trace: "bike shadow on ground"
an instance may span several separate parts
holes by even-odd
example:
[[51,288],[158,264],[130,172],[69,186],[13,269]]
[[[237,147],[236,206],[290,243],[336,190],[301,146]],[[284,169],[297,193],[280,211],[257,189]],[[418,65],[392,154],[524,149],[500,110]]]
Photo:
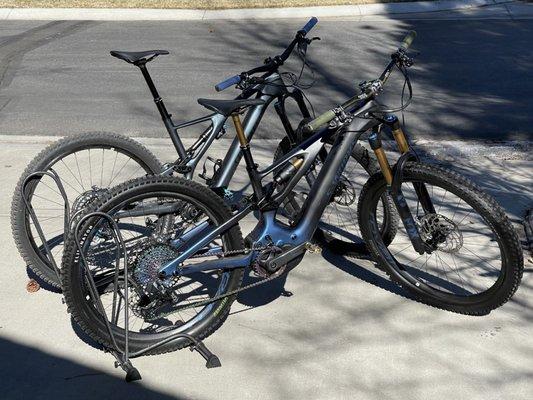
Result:
[[[250,308],[247,309],[256,308],[268,304],[283,296],[288,298],[293,294],[285,289],[285,285],[288,275],[286,274],[281,277],[257,287],[242,292],[238,295],[237,302],[242,305]],[[265,278],[258,277],[254,275],[253,271],[251,269],[246,271],[243,281],[243,286],[256,283]],[[244,310],[231,313],[243,312]]]
[[127,384],[122,377],[118,377],[76,361],[52,354],[45,349],[41,349],[16,342],[4,337],[0,337],[0,352],[4,358],[11,361],[0,363],[0,373],[2,377],[2,398],[9,399],[43,398],[48,399],[85,399],[110,398],[111,394],[115,399],[130,398],[140,399],[179,400],[189,398],[178,394],[169,394],[144,386],[143,381]]
[[[353,277],[394,294],[408,299],[415,300],[410,294],[395,284],[382,272],[374,264],[375,272],[361,265],[362,263],[358,260],[369,260],[369,255],[364,253],[354,256],[349,257],[337,254],[324,248],[321,256],[333,266]],[[285,289],[285,285],[288,275],[287,274],[280,278],[243,292],[239,294],[237,299],[238,303],[249,308],[234,312],[236,313],[263,306],[270,303],[283,296],[288,297],[294,295]],[[253,272],[247,271],[243,281],[243,285],[255,283],[262,279],[253,275]]]

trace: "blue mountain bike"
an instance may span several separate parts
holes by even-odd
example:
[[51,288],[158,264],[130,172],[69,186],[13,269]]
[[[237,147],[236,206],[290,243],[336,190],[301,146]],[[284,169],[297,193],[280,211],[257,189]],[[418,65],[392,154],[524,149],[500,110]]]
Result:
[[[147,64],[159,56],[169,54],[165,49],[137,52],[112,51],[111,55],[139,68],[146,82],[178,157],[175,161],[164,165],[145,146],[130,138],[115,133],[91,132],[64,138],[46,148],[33,159],[21,176],[14,193],[11,210],[11,222],[14,239],[21,255],[33,272],[47,283],[59,289],[60,283],[55,270],[45,251],[45,243],[57,259],[61,259],[64,248],[64,217],[70,218],[108,195],[113,187],[130,179],[147,175],[178,175],[191,180],[203,159],[203,171],[197,175],[233,209],[239,208],[240,195],[228,189],[242,156],[238,139],[233,140],[225,155],[219,158],[209,150],[214,142],[228,136],[226,123],[229,114],[235,109],[247,110],[242,125],[244,137],[251,140],[267,110],[272,104],[283,127],[281,141],[276,155],[282,154],[303,140],[302,131],[297,129],[299,123],[312,117],[305,96],[293,74],[279,71],[286,61],[295,50],[302,59],[302,69],[307,65],[306,58],[307,49],[313,40],[305,37],[318,21],[313,17],[296,35],[281,55],[267,58],[263,64],[231,78],[215,86],[218,92],[236,84],[240,92],[234,103],[200,99],[199,103],[211,111],[208,115],[190,121],[175,123],[167,109],[147,69]],[[355,215],[357,206],[355,189],[379,169],[376,161],[363,146],[355,146],[343,179],[336,194],[336,200],[328,210],[318,231],[325,245],[339,252],[365,252],[356,218],[345,219],[345,215]],[[391,201],[384,195],[382,203],[383,222],[382,229],[386,242],[394,235],[396,222]],[[54,171],[62,182],[70,209],[70,215],[64,216],[64,200],[49,175],[38,173]],[[23,197],[31,203],[40,223],[46,242],[42,241],[30,216]],[[198,129],[198,137],[189,148],[185,148],[180,132]],[[288,218],[293,218],[296,201],[293,194],[284,204]],[[318,162],[324,161],[327,154],[326,149],[319,154]],[[347,222],[341,226],[335,222],[344,218]]]
[[[367,181],[358,200],[358,219],[365,243],[379,265],[417,300],[454,312],[477,315],[485,314],[509,300],[518,287],[523,271],[522,251],[518,238],[503,210],[494,200],[466,178],[448,170],[421,162],[413,151],[397,117],[377,100],[393,69],[399,69],[412,95],[407,72],[412,63],[407,50],[416,35],[412,32],[404,40],[379,78],[360,85],[360,93],[301,127],[308,137],[269,166],[261,168],[255,162],[250,143],[243,130],[239,114],[251,103],[247,100],[201,100],[205,106],[232,120],[252,189],[235,213],[210,189],[192,181],[160,175],[131,180],[115,188],[92,209],[114,221],[114,226],[94,213],[79,222],[79,235],[73,235],[67,241],[62,270],[62,280],[66,301],[74,319],[90,337],[107,346],[128,344],[130,351],[147,354],[166,352],[189,345],[190,340],[175,333],[182,333],[201,339],[213,333],[225,320],[238,293],[284,276],[301,261],[306,251],[317,250],[312,238],[327,206],[334,202],[349,158],[358,141],[364,136],[376,155],[381,170]],[[397,233],[389,244],[383,241],[379,203],[383,195],[390,195],[401,222]],[[279,214],[280,207],[301,180],[310,180],[310,190],[296,214],[287,222]],[[392,131],[401,156],[392,168],[381,143],[382,130]],[[243,239],[240,223],[254,211],[260,219],[251,232]],[[248,285],[242,285],[245,268],[250,268],[260,279]],[[333,143],[319,168],[316,162],[327,143]],[[162,234],[158,227],[170,215],[173,225]],[[116,237],[120,238],[125,250],[117,251]],[[252,105],[264,104],[262,99],[256,99]],[[102,310],[113,310],[109,318]]]

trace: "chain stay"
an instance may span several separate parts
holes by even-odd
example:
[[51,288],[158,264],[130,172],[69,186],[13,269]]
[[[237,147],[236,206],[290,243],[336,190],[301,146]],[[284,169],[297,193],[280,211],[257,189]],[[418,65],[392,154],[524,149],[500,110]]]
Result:
[[[204,306],[230,296],[232,296],[246,290],[259,286],[282,276],[285,271],[283,269],[272,275],[259,281],[250,284],[220,295],[211,298],[190,303],[176,308],[166,313],[158,314],[150,318],[147,318],[148,321],[162,318],[180,311],[196,307]],[[261,247],[249,248],[208,253],[194,255],[188,258],[200,258],[208,256],[220,256],[224,257],[228,255],[232,255],[241,253],[245,254],[250,251],[261,251],[266,249],[270,246],[263,246]]]

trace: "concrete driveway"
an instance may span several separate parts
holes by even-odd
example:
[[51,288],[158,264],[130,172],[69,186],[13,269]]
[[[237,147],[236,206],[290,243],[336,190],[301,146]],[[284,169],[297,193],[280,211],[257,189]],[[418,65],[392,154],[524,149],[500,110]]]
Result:
[[[0,250],[3,254],[1,282],[0,340],[2,399],[112,398],[117,399],[403,399],[529,399],[533,389],[533,337],[531,333],[533,299],[532,260],[527,261],[522,285],[511,302],[483,317],[469,317],[438,310],[413,301],[385,277],[367,260],[342,258],[328,253],[307,255],[301,264],[286,279],[241,295],[228,320],[217,333],[205,341],[222,359],[223,368],[206,370],[199,356],[186,351],[135,360],[143,376],[141,383],[125,384],[122,371],[113,369],[111,356],[93,348],[79,330],[73,327],[59,294],[42,289],[32,295],[26,291],[27,271],[13,244],[8,226],[9,200],[20,171],[39,150],[54,138],[3,137],[0,141],[1,176],[0,181],[0,218],[4,225],[0,239]],[[529,159],[499,159],[473,156],[467,164],[448,159],[456,170],[463,170],[502,202],[513,221],[518,223],[533,202],[530,187],[533,165]],[[163,159],[171,157],[167,141],[144,139],[145,143]],[[264,163],[270,158],[276,142],[264,141],[254,149],[260,154],[259,162]],[[228,143],[221,142],[212,152],[222,152]],[[293,293],[291,297],[281,296],[282,288]],[[235,184],[244,183],[242,174]]]
[[[523,283],[511,302],[484,317],[469,317],[438,310],[411,300],[367,260],[342,258],[328,253],[307,255],[288,278],[241,295],[224,327],[204,342],[220,356],[223,368],[206,370],[200,357],[187,351],[134,360],[144,380],[126,385],[123,372],[113,368],[112,357],[96,349],[71,322],[60,295],[44,288],[30,295],[25,288],[29,275],[12,241],[9,225],[10,200],[18,177],[32,157],[57,136],[97,130],[112,131],[138,137],[165,162],[174,159],[163,129],[138,70],[107,55],[110,49],[168,48],[172,54],[151,64],[155,80],[178,121],[204,113],[194,100],[198,97],[232,97],[235,91],[216,95],[212,85],[279,52],[302,21],[275,21],[161,22],[72,22],[4,21],[0,27],[0,219],[4,227],[0,232],[1,267],[0,284],[0,397],[7,399],[273,399],[414,399],[530,399],[533,392],[533,262],[527,254]],[[466,173],[501,202],[517,228],[533,200],[530,181],[533,174],[530,147],[508,148],[499,157],[494,149],[462,142],[466,139],[518,141],[523,144],[532,140],[531,80],[533,20],[514,18],[497,7],[482,11],[361,20],[323,19],[314,32],[324,40],[311,47],[309,55],[317,75],[317,84],[309,94],[318,112],[330,108],[352,94],[357,81],[375,77],[405,30],[416,29],[419,33],[415,48],[421,51],[413,75],[416,99],[407,115],[409,131],[429,153],[454,169]],[[277,140],[255,141],[254,150],[260,164],[271,159]],[[269,114],[260,132],[262,137],[279,138],[279,126]],[[209,153],[220,157],[228,143],[222,140]],[[242,185],[245,178],[240,174],[233,184]],[[294,293],[291,297],[282,296],[283,289]]]

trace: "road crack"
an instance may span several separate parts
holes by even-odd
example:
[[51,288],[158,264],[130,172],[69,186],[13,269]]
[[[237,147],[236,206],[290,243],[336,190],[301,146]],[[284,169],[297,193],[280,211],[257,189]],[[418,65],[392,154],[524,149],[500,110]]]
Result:
[[91,21],[53,21],[5,39],[0,44],[0,91],[10,85],[23,58],[28,52],[57,40],[93,26],[97,22]]

